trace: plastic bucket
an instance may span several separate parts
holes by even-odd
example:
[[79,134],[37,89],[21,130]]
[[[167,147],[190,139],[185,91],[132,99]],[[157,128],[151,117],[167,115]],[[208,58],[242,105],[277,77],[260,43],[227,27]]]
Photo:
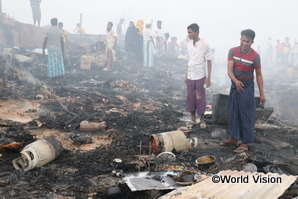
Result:
[[90,70],[91,68],[92,57],[87,55],[83,55],[82,57],[81,55],[81,63],[80,67],[81,69],[85,69]]

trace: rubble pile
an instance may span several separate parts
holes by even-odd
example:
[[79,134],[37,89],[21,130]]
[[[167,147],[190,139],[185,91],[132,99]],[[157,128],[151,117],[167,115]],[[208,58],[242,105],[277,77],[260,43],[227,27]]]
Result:
[[0,27],[1,25],[0,34],[0,46],[3,47],[14,47],[18,46],[20,48],[40,48],[42,47],[42,43],[44,38],[46,29],[40,28],[30,24],[25,24],[17,21],[13,18],[9,16],[8,17],[5,13],[1,13],[0,20]]
[[[90,70],[81,68],[81,56],[88,54],[95,57],[97,42],[92,35],[85,44],[83,38],[78,35],[70,43],[69,50],[71,65],[66,66],[66,75],[62,78],[46,78],[46,57],[35,50],[10,49],[11,55],[19,54],[29,57],[31,61],[25,62],[3,53],[3,58],[7,63],[1,62],[1,69],[0,104],[1,117],[9,115],[10,111],[7,104],[15,104],[10,102],[19,101],[24,106],[18,105],[12,110],[21,120],[26,116],[33,116],[29,122],[15,122],[13,118],[0,120],[0,143],[5,146],[14,142],[22,143],[23,147],[37,140],[48,136],[57,138],[62,144],[64,149],[60,156],[49,163],[26,172],[13,168],[12,161],[20,156],[21,148],[0,148],[0,188],[0,193],[3,198],[129,198],[156,198],[180,186],[190,185],[194,182],[174,182],[172,177],[183,170],[198,182],[223,170],[243,170],[248,163],[255,163],[258,172],[297,171],[298,167],[296,146],[298,141],[296,127],[274,114],[266,121],[260,121],[256,127],[255,142],[247,153],[235,154],[233,146],[223,147],[219,146],[220,141],[228,137],[227,126],[212,124],[212,115],[206,115],[208,127],[205,131],[196,126],[188,126],[189,116],[185,109],[185,85],[183,81],[185,77],[187,61],[165,57],[156,60],[156,67],[144,68],[139,63],[127,58],[123,52],[118,53],[119,56],[113,71],[104,71],[104,67],[92,62]],[[158,154],[153,154],[149,140],[150,135],[165,132],[175,131],[182,128],[190,143],[188,149],[178,153],[175,150],[161,158]],[[222,77],[215,72],[214,81],[207,91],[207,103],[212,104],[213,94],[227,92],[230,83],[216,86]],[[143,178],[160,186],[159,193],[152,197],[152,190],[146,185],[139,189],[129,186],[130,181],[144,183]],[[199,168],[195,160],[202,156],[215,157],[212,165]],[[292,187],[291,196],[297,196],[296,189]],[[220,72],[225,66],[218,67],[213,70]],[[165,187],[165,182],[171,184],[170,189]]]

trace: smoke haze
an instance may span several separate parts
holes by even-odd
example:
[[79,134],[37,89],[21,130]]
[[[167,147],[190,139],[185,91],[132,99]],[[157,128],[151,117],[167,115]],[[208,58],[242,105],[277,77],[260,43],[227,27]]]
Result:
[[[120,18],[124,18],[123,31],[124,34],[130,20],[135,22],[139,19],[144,19],[145,23],[153,21],[153,28],[156,28],[156,20],[162,20],[164,31],[178,38],[178,43],[187,36],[187,32],[186,27],[192,23],[198,23],[200,27],[200,37],[210,44],[210,47],[216,50],[216,59],[218,65],[216,66],[223,70],[213,70],[212,73],[219,72],[217,82],[217,86],[226,85],[228,86],[230,81],[226,72],[226,63],[228,50],[232,47],[239,45],[240,41],[240,34],[241,30],[249,28],[256,32],[256,37],[252,47],[256,50],[258,45],[264,53],[266,49],[266,41],[270,36],[274,48],[277,39],[284,41],[285,37],[289,37],[291,45],[298,40],[298,27],[295,20],[298,16],[297,10],[298,4],[298,0],[251,0],[247,1],[241,0],[173,0],[166,0],[162,1],[158,0],[72,0],[42,0],[41,5],[42,17],[41,22],[41,26],[45,26],[50,24],[50,19],[56,17],[64,23],[64,27],[69,33],[73,33],[77,23],[80,22],[80,13],[82,13],[82,25],[88,34],[105,34],[107,21],[113,21],[115,30]],[[2,0],[2,11],[19,22],[32,24],[33,22],[31,9],[29,0]],[[272,77],[266,71],[266,65],[265,65],[263,74],[266,83],[268,79],[273,77],[279,73],[278,69],[267,68],[271,73]],[[281,101],[280,97],[272,96],[272,100],[267,98],[268,104],[274,106],[278,112],[279,108],[277,105]],[[271,92],[265,87],[265,93]],[[284,74],[286,69],[282,69]]]
[[[239,44],[240,32],[242,29],[251,28],[256,32],[256,37],[254,46],[259,45],[263,46],[269,36],[271,36],[274,43],[279,38],[282,42],[287,35],[292,43],[298,36],[298,27],[295,23],[291,24],[298,16],[296,9],[298,6],[298,1],[294,0],[251,0],[247,1],[241,0],[184,0],[165,1],[153,0],[111,0],[107,1],[93,0],[42,0],[41,6],[42,14],[41,25],[50,25],[50,18],[57,17],[59,21],[64,22],[64,28],[71,33],[72,33],[80,19],[80,12],[83,16],[83,26],[89,34],[105,34],[106,22],[111,21],[116,25],[121,17],[125,19],[123,31],[125,31],[129,21],[135,22],[139,19],[144,19],[146,23],[153,21],[153,26],[155,29],[157,20],[163,20],[163,29],[171,35],[178,37],[178,42],[186,37],[186,27],[191,23],[198,23],[200,26],[200,37],[203,38],[214,48],[224,52],[231,47]],[[29,0],[2,0],[2,10],[10,16],[23,23],[32,23],[32,15]]]

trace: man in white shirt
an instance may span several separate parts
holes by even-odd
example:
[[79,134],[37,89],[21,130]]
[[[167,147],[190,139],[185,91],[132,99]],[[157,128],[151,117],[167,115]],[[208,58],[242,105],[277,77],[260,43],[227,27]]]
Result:
[[157,28],[154,32],[154,36],[156,41],[156,56],[159,57],[160,57],[166,53],[166,41],[165,34],[162,28],[162,21],[158,20],[160,21],[157,21]]
[[152,67],[153,65],[153,51],[155,48],[155,46],[153,36],[151,29],[151,24],[146,24],[146,28],[143,31],[143,66],[146,67]]
[[107,26],[106,45],[106,51],[107,67],[103,70],[109,70],[114,69],[114,63],[116,60],[116,55],[115,57],[116,52],[115,50],[117,42],[117,36],[114,30],[112,30],[113,24],[112,22],[108,22]]
[[[204,114],[206,107],[206,96],[205,87],[209,87],[211,83],[211,72],[212,66],[210,48],[208,43],[199,38],[199,28],[198,24],[192,24],[187,27],[188,35],[191,41],[188,43],[187,48],[189,56],[188,68],[185,80],[185,82],[187,85],[187,109],[191,112],[192,122],[194,125],[196,122],[196,111],[200,118],[200,128],[203,129],[207,128],[206,124],[204,120]],[[207,75],[206,72],[206,61],[207,63]]]

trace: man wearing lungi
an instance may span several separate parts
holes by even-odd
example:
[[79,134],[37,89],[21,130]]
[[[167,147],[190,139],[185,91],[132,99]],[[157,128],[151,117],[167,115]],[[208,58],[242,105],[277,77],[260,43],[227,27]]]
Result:
[[232,144],[237,144],[240,139],[242,144],[233,152],[240,153],[248,150],[248,144],[253,142],[254,138],[254,131],[256,116],[256,110],[254,92],[254,76],[253,72],[255,71],[258,86],[260,95],[260,105],[263,106],[266,101],[263,90],[263,79],[261,69],[260,55],[250,46],[254,43],[255,33],[252,29],[247,29],[242,31],[241,30],[240,46],[230,49],[228,56],[228,74],[231,80],[232,85],[231,85],[227,110],[227,115],[228,117],[230,138],[219,145],[224,146]]
[[158,20],[157,23],[157,28],[154,32],[153,34],[156,41],[155,42],[156,46],[155,51],[156,49],[155,53],[157,57],[159,57],[163,56],[166,52],[166,46],[167,48],[165,34],[162,28],[162,21]]
[[[210,50],[209,44],[203,40],[199,38],[199,26],[196,24],[192,24],[187,27],[188,35],[191,41],[187,43],[187,48],[189,56],[188,68],[185,80],[185,82],[187,85],[187,109],[191,112],[192,122],[194,125],[196,122],[196,111],[200,118],[200,128],[203,129],[207,128],[206,124],[204,120],[204,113],[206,109],[206,98],[205,87],[209,87],[211,83],[211,72],[212,66]],[[207,76],[206,73],[206,61],[207,63]]]
[[52,27],[47,30],[43,45],[43,54],[45,54],[45,49],[47,45],[48,53],[47,74],[48,77],[64,76],[65,75],[65,71],[63,62],[62,49],[64,48],[63,33],[57,26],[58,21],[57,18],[53,18],[52,17],[51,22]]
[[112,30],[113,24],[112,22],[108,22],[106,32],[107,30],[106,41],[106,55],[107,67],[103,70],[109,70],[114,69],[114,63],[116,60],[116,52],[115,50],[117,42],[117,36],[114,30]]
[[151,28],[151,24],[146,24],[146,28],[143,31],[143,66],[146,67],[152,67],[153,65],[153,52],[155,48],[155,45]]

